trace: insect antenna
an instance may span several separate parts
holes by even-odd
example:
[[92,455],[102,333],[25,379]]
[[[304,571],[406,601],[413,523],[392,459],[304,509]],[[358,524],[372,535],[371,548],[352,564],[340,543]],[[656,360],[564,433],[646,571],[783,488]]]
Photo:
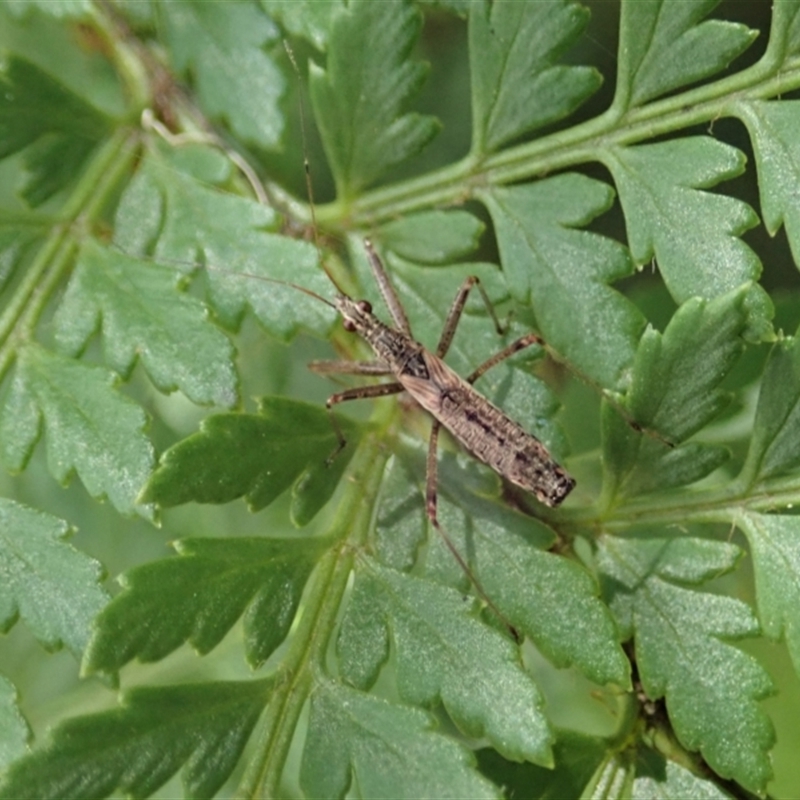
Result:
[[[302,90],[298,93],[300,129],[303,154],[303,168],[311,220],[313,242],[316,248],[320,265],[335,288],[341,296],[346,294],[326,265],[320,244],[316,213],[316,209],[310,165],[308,154],[308,140],[305,109]],[[283,45],[299,83],[301,82],[301,74],[293,51],[288,41],[284,38]]]
[[[288,287],[310,296],[332,308],[336,308],[335,304],[323,296],[306,287],[285,280],[259,274],[225,268],[214,265],[203,264],[202,269],[221,274],[267,282]],[[169,266],[197,268],[201,266],[194,262],[160,256],[156,256],[153,260],[157,263]],[[123,255],[130,257],[129,253],[113,242],[110,247]]]

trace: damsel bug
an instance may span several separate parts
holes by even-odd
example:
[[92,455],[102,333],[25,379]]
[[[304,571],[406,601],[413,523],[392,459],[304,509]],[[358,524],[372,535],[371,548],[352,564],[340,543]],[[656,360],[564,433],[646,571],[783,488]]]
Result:
[[385,270],[370,240],[364,241],[373,273],[396,327],[387,326],[373,314],[371,304],[364,300],[356,301],[340,292],[334,302],[346,330],[357,333],[371,346],[378,360],[371,362],[315,362],[309,366],[317,372],[394,376],[394,382],[350,389],[333,395],[327,401],[328,408],[347,400],[383,396],[405,391],[434,418],[428,461],[427,505],[430,519],[436,526],[435,507],[436,448],[439,428],[443,426],[472,454],[504,478],[531,493],[548,506],[558,506],[575,486],[575,481],[551,457],[545,446],[474,389],[472,384],[490,368],[528,346],[543,343],[537,335],[529,334],[517,340],[482,364],[464,380],[443,362],[471,289],[477,285],[493,317],[490,303],[476,277],[467,278],[459,290],[451,308],[435,352],[431,352],[413,338],[408,320]]

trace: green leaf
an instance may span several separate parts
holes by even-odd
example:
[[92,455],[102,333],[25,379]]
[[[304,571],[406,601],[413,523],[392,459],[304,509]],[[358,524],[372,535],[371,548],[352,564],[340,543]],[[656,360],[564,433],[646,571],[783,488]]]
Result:
[[391,167],[420,151],[437,132],[438,124],[435,118],[414,113],[402,113],[401,109],[420,86],[427,70],[423,65],[408,58],[418,36],[421,20],[419,14],[411,5],[398,0],[387,0],[378,3],[367,0],[352,0],[346,10],[335,13],[330,34],[326,70],[311,64],[310,79],[311,98],[326,154],[334,176],[339,200],[349,201]]
[[457,210],[445,211],[436,210],[406,216],[388,223],[381,228],[381,240],[386,247],[402,258],[420,264],[438,265],[450,263],[474,251],[478,246],[480,238],[485,228],[484,224],[472,214],[465,211]]
[[[621,686],[629,685],[629,663],[620,646],[616,627],[606,606],[598,599],[599,587],[582,566],[562,556],[547,552],[556,539],[550,529],[494,500],[481,497],[467,489],[463,476],[450,470],[446,461],[442,466],[438,490],[438,517],[450,540],[469,564],[486,593],[505,618],[520,633],[530,637],[542,653],[558,668],[575,666],[590,680],[601,685],[612,683]],[[463,589],[465,576],[440,536],[432,529],[425,573]]]
[[0,787],[0,798],[15,800],[21,797],[34,797],[40,800],[66,800],[70,798],[103,797],[117,790],[139,799],[149,796],[184,764],[182,779],[187,797],[212,797],[231,773],[274,685],[274,678],[236,682],[213,682],[133,689],[123,694],[120,708],[64,721],[55,728],[46,744],[12,765]]
[[748,456],[742,472],[752,486],[758,481],[788,472],[800,463],[800,339],[788,338],[775,344],[764,369]]
[[532,679],[523,671],[515,645],[475,618],[459,592],[382,566],[366,557],[358,560],[355,585],[336,643],[343,677],[358,688],[365,689],[374,684],[379,668],[387,658],[390,635],[395,646],[398,690],[404,702],[429,707],[441,702],[457,725],[471,737],[487,736],[493,746],[509,758],[530,760],[550,766],[552,738],[542,710],[542,699]]
[[619,243],[594,233],[574,229],[588,223],[612,204],[613,192],[607,185],[578,174],[566,174],[532,184],[510,188],[497,188],[480,193],[480,199],[487,205],[495,226],[503,268],[513,297],[520,303],[532,306],[540,329],[548,344],[578,371],[606,387],[617,386],[633,359],[636,341],[644,325],[644,319],[634,305],[607,284],[631,273],[632,267],[625,250]]
[[739,200],[719,194],[701,191],[738,175],[744,170],[745,158],[741,152],[710,137],[689,137],[655,144],[606,150],[601,158],[614,177],[625,216],[627,232],[632,255],[637,264],[642,264],[656,257],[661,274],[673,298],[679,304],[694,296],[713,298],[758,277],[762,271],[758,257],[738,236],[758,224],[758,219],[751,207]]
[[22,149],[29,174],[21,194],[30,205],[39,205],[60,190],[73,182],[91,153],[110,128],[110,119],[34,64],[18,57],[10,57],[0,73],[0,160]]
[[706,477],[725,464],[730,458],[730,451],[723,446],[693,441],[672,447],[652,434],[636,431],[610,406],[604,406],[602,418],[603,450],[606,455],[604,476],[607,480],[606,489],[609,497],[618,499],[665,491],[694,483]]
[[711,301],[695,298],[686,302],[676,311],[663,334],[652,328],[647,329],[641,339],[634,364],[630,389],[625,404],[637,422],[660,431],[672,441],[681,442],[699,430],[719,413],[729,400],[719,385],[741,354],[744,346],[741,337],[745,324],[746,304],[749,286],[745,285]]
[[796,671],[800,672],[800,620],[798,616],[798,603],[800,599],[800,519],[794,516],[782,514],[761,514],[751,511],[741,511],[736,518],[737,524],[747,536],[753,561],[759,617],[765,635],[774,640],[784,637]]
[[[417,562],[419,546],[430,537],[434,546],[426,571],[429,577],[460,589],[469,583],[449,551],[440,554],[436,548],[439,537],[438,532],[430,531],[425,506],[426,454],[425,442],[403,440],[398,446],[384,476],[384,488],[378,507],[378,514],[372,535],[374,552],[384,564],[398,570],[408,571]],[[490,497],[495,503],[500,488],[498,476],[466,453],[456,454],[441,448],[437,465],[437,496],[451,496],[461,488],[464,492]],[[538,546],[547,547],[553,543],[552,532],[538,526],[529,533]]]
[[260,5],[265,11],[278,20],[285,29],[294,36],[303,37],[312,44],[320,51],[326,51],[332,18],[339,9],[345,8],[343,0],[327,0],[323,2],[316,0],[260,0]]
[[732,104],[732,110],[747,127],[752,144],[759,175],[759,192],[761,213],[767,230],[773,237],[783,223],[786,228],[786,232],[796,263],[800,263],[800,203],[797,198],[795,188],[800,178],[800,145],[795,134],[800,121],[800,101],[763,102],[754,100],[747,102],[743,101]]
[[[325,458],[312,458],[292,486],[291,496],[290,519],[296,527],[303,527],[309,523],[331,498],[342,478],[357,445],[360,432],[349,420],[344,420],[344,424],[338,423],[347,441],[347,450],[338,452],[338,440]],[[327,423],[333,425],[329,417]]]
[[[118,74],[108,60],[108,51],[98,48],[98,40],[92,36],[94,14],[91,21],[63,19],[51,11],[44,13],[39,8],[19,14],[9,9],[9,3],[1,3],[0,8],[0,49],[7,57],[13,55],[33,64],[49,76],[53,76],[73,93],[95,108],[118,122],[125,116],[130,98],[124,94]],[[74,9],[73,0],[66,0],[61,6],[68,10]],[[49,8],[55,5],[47,3]]]
[[96,619],[94,634],[84,658],[83,671],[114,673],[134,657],[144,662],[159,661],[186,641],[202,656],[215,648],[237,620],[244,614],[244,641],[247,660],[253,669],[263,663],[286,637],[293,622],[306,581],[327,543],[319,539],[228,538],[224,539],[183,539],[173,544],[180,556],[149,563],[125,573],[120,579],[123,589]]
[[8,209],[0,208],[0,289],[4,289],[13,274],[23,260],[25,254],[32,243],[44,236],[52,223],[51,219],[25,209]]
[[398,570],[409,571],[416,562],[418,549],[427,538],[427,519],[422,484],[425,468],[421,457],[417,459],[410,469],[403,452],[390,461],[383,478],[382,491],[372,536],[375,555],[384,564]]
[[90,0],[59,0],[58,4],[47,0],[6,0],[5,5],[12,14],[21,16],[26,14],[30,8],[57,18],[85,18],[91,14],[92,8]]
[[[720,465],[727,458],[724,449],[695,442],[671,449],[667,443],[679,445],[713,419],[729,403],[729,395],[718,386],[735,364],[743,349],[741,335],[745,326],[745,310],[749,287],[745,286],[711,302],[695,298],[684,303],[674,315],[664,333],[648,328],[641,339],[634,364],[630,390],[624,402],[630,416],[644,431],[635,429],[608,406],[603,414],[603,441],[606,491],[610,497],[630,496],[694,482]],[[657,432],[667,440],[660,440],[652,432]]]
[[[712,779],[705,780],[677,763],[666,759],[642,743],[637,746],[630,746],[621,751],[609,750],[597,770],[580,795],[581,800],[602,797],[611,800],[667,800],[671,798],[685,798],[695,800],[732,800],[733,796],[722,790]],[[684,755],[677,751],[677,757]]]
[[794,1],[775,3],[772,8],[772,24],[770,32],[769,49],[774,48],[787,60],[800,52],[800,6]]
[[129,375],[139,357],[156,386],[164,392],[180,389],[194,402],[233,406],[237,400],[237,378],[233,360],[233,347],[223,333],[208,322],[203,304],[196,298],[176,291],[179,272],[122,255],[87,239],[82,247],[75,271],[55,317],[56,341],[65,354],[77,356],[98,326],[102,325],[105,360],[120,374]]
[[323,296],[330,293],[331,285],[323,271],[317,268],[317,252],[311,244],[266,232],[265,228],[276,225],[273,212],[267,207],[242,197],[218,191],[185,171],[188,166],[208,170],[207,151],[201,149],[179,162],[152,151],[125,192],[117,211],[115,241],[125,253],[132,256],[150,254],[167,266],[192,271],[200,257],[206,266],[210,302],[221,321],[229,327],[237,326],[248,305],[267,331],[286,341],[303,328],[324,337],[332,327],[334,310],[292,287],[278,285],[264,278],[290,281]]
[[723,641],[756,635],[760,629],[748,606],[733,598],[688,590],[676,583],[696,584],[731,569],[741,552],[734,545],[698,539],[622,539],[605,536],[600,539],[599,566],[607,581],[611,604],[621,623],[635,634],[636,656],[642,684],[649,698],[656,700],[665,697],[670,720],[680,743],[690,750],[697,750],[720,777],[732,778],[751,791],[762,793],[772,774],[767,752],[775,742],[771,721],[755,702],[772,692],[772,682],[755,659]]
[[632,748],[621,749],[608,749],[590,779],[586,784],[579,796],[581,800],[594,800],[599,797],[610,800],[629,800],[633,783],[635,768],[632,756]]
[[651,0],[647,2],[626,2],[622,4],[618,57],[617,88],[614,106],[621,112],[676,89],[710,76],[724,69],[754,41],[759,32],[740,24],[716,19],[702,21],[720,0]]
[[99,563],[89,558],[62,541],[72,533],[65,521],[6,499],[0,499],[0,574],[4,575],[0,589],[0,629],[6,633],[21,616],[37,638],[49,649],[56,649],[64,644],[79,658],[89,638],[92,620],[108,601],[108,596],[98,583],[103,577],[103,570]]
[[30,729],[19,709],[17,703],[17,693],[15,687],[4,677],[0,675],[0,771],[5,771],[9,764],[23,755],[26,751],[28,742],[31,737]]
[[115,373],[52,353],[34,344],[28,344],[19,350],[16,371],[0,414],[0,446],[3,458],[9,468],[18,471],[24,469],[44,424],[48,467],[55,478],[64,484],[75,471],[92,497],[107,497],[121,513],[137,513],[149,517],[153,510],[137,504],[137,497],[149,474],[154,460],[152,446],[142,432],[146,422],[142,409],[114,388],[118,380]]
[[302,512],[296,522],[307,522],[330,499],[354,450],[357,427],[345,420],[341,427],[350,444],[328,467],[326,461],[337,448],[337,434],[325,410],[313,405],[280,397],[268,397],[260,400],[259,415],[230,413],[211,416],[203,421],[199,432],[188,437],[165,452],[143,493],[145,500],[167,507],[193,501],[203,503],[225,503],[245,495],[251,510],[256,511],[270,504],[293,484],[299,493],[309,484],[313,496],[308,506],[304,497],[300,501]]
[[245,141],[266,148],[278,148],[283,131],[284,118],[279,105],[285,86],[285,78],[264,48],[275,43],[279,35],[277,28],[255,4],[183,2],[160,4],[158,8],[172,61],[178,71],[191,73],[200,103],[211,116],[227,121],[235,133]]
[[[462,469],[453,469],[452,459],[439,457],[438,516],[450,540],[467,561],[493,603],[517,630],[531,637],[540,649],[560,668],[573,664],[599,685],[612,682],[622,686],[628,683],[628,662],[619,645],[616,629],[605,606],[597,599],[597,587],[581,567],[561,557],[541,551],[553,545],[553,532],[496,502],[475,495],[474,476]],[[416,551],[428,533],[421,485],[425,472],[424,456],[418,452],[415,459],[400,453],[388,470],[374,534],[374,549],[381,560],[397,569],[409,569],[416,561]],[[437,533],[433,532],[426,565],[427,575],[463,589],[464,574]]]
[[521,3],[504,0],[498,2],[475,2],[470,6],[469,41],[472,99],[473,154],[480,155],[496,150],[502,145],[519,136],[568,116],[599,88],[603,78],[594,68],[558,65],[558,60],[578,39],[589,19],[589,10],[576,3],[554,0]]
[[396,705],[329,680],[318,680],[312,693],[309,729],[301,766],[300,783],[307,797],[344,797],[352,788],[361,797],[417,800],[422,797],[451,798],[500,798],[500,792],[474,770],[471,752],[450,738],[435,733],[433,717],[420,710]]
[[555,800],[559,798],[581,798],[581,791],[591,776],[597,764],[602,758],[607,745],[601,738],[563,729],[557,732],[558,737],[553,749],[554,753],[555,767],[551,769],[528,763],[514,763],[503,758],[494,750],[485,747],[476,752],[481,772],[498,785],[503,787],[505,797],[535,800]]

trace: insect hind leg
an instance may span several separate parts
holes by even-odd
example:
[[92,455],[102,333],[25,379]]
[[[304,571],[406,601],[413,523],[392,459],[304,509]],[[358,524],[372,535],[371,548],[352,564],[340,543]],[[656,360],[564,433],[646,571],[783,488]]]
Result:
[[427,461],[426,488],[426,514],[431,524],[441,537],[446,546],[468,578],[479,596],[508,630],[513,639],[518,643],[522,640],[520,635],[516,629],[505,617],[491,600],[466,561],[439,522],[437,513],[438,497],[437,491],[438,477],[438,436],[441,425],[435,418],[432,425],[429,442]]

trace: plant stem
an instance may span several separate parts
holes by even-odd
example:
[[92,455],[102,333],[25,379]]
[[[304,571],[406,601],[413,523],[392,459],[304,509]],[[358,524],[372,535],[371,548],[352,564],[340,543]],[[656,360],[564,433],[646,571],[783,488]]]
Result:
[[395,217],[432,207],[459,204],[474,197],[477,189],[538,177],[591,161],[601,160],[603,151],[614,147],[629,146],[664,134],[733,115],[736,103],[776,97],[800,87],[800,67],[794,62],[776,66],[764,59],[759,64],[723,79],[631,110],[622,115],[614,108],[582,124],[488,156],[481,161],[471,154],[461,161],[416,178],[365,193],[348,207],[336,202],[317,208],[316,215],[319,221],[334,228],[368,228]]
[[314,684],[315,678],[324,668],[325,658],[357,554],[365,545],[389,453],[382,444],[395,414],[390,404],[378,404],[372,421],[371,432],[364,438],[343,480],[344,490],[329,533],[334,545],[319,562],[309,584],[299,623],[288,652],[279,669],[279,682],[267,708],[258,738],[255,755],[239,788],[239,797],[271,798],[280,796],[280,783],[284,766],[300,715]]
[[559,525],[578,525],[605,531],[624,530],[633,525],[661,525],[701,523],[731,523],[742,510],[769,512],[777,508],[791,508],[800,503],[800,485],[796,475],[791,477],[764,482],[754,487],[735,480],[722,486],[696,490],[690,488],[661,495],[649,494],[612,508],[606,512],[598,512],[597,507],[559,509],[558,520]]

